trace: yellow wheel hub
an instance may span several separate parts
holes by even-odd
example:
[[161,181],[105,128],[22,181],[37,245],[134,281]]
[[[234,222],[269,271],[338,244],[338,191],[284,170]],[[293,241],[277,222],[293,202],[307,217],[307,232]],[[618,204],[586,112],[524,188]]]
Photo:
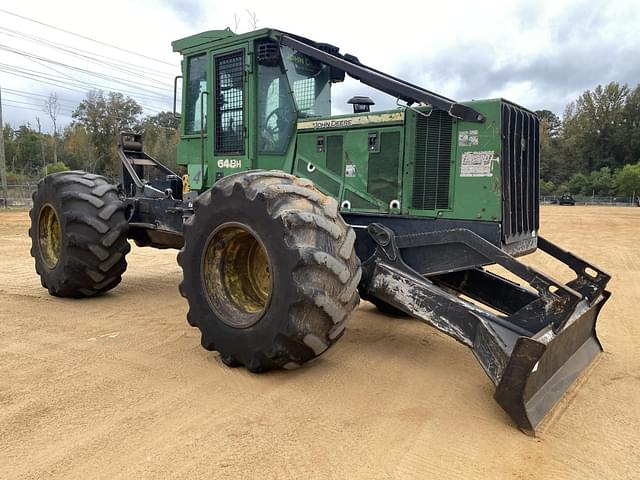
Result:
[[38,237],[41,256],[46,265],[50,269],[54,269],[59,261],[61,253],[61,244],[62,238],[59,220],[55,210],[50,204],[45,204],[40,211],[38,223]]
[[248,227],[233,223],[222,225],[211,236],[203,254],[203,285],[208,301],[222,321],[235,328],[246,328],[256,323],[261,317],[271,297],[272,285],[269,260],[261,241]]

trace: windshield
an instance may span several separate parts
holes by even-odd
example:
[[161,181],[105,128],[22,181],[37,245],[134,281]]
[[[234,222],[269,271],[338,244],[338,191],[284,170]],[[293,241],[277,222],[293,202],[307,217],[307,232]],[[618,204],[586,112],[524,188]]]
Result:
[[331,116],[331,97],[328,66],[298,51],[282,45],[281,53],[287,77],[296,105],[300,118],[327,116]]
[[258,147],[260,153],[284,153],[289,145],[297,118],[296,107],[291,97],[286,74],[280,62],[273,64],[258,64],[258,123],[260,135]]

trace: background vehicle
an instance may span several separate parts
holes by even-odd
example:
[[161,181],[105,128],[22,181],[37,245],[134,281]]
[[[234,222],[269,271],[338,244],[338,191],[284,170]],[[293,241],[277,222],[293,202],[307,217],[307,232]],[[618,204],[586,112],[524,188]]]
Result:
[[575,200],[571,194],[569,193],[565,193],[560,197],[558,201],[559,205],[569,205],[574,206],[575,204]]
[[[607,274],[539,236],[539,124],[531,111],[503,99],[460,103],[368,67],[336,47],[276,30],[265,29],[241,35],[224,30],[206,32],[173,42],[173,48],[184,56],[181,138],[177,152],[189,175],[182,179],[144,152],[141,134],[123,133],[118,141],[123,174],[118,190],[99,176],[70,171],[44,178],[35,197],[31,232],[36,268],[51,295],[88,297],[114,288],[126,267],[127,237],[142,246],[181,249],[178,257],[184,276],[179,290],[189,303],[188,322],[201,330],[203,347],[219,351],[224,363],[258,372],[276,368],[294,368],[322,354],[340,338],[360,295],[385,311],[406,313],[423,320],[468,346],[496,387],[496,399],[522,429],[531,432],[601,349],[594,330],[598,312],[608,298]],[[353,114],[330,116],[330,86],[347,75],[405,102],[399,109],[371,112],[369,98],[353,97]],[[539,248],[573,269],[577,277],[565,285],[515,259]],[[496,263],[523,280],[523,287],[484,269]]]

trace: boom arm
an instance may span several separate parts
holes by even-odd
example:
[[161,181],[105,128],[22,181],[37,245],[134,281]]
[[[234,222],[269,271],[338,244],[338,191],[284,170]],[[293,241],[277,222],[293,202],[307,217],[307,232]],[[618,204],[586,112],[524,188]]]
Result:
[[485,119],[483,115],[469,107],[437,94],[384,73],[362,64],[354,58],[348,60],[345,56],[329,53],[303,41],[300,37],[295,38],[283,33],[280,38],[281,44],[295,49],[313,58],[333,67],[341,69],[354,78],[367,85],[405,101],[429,104],[434,108],[446,111],[450,115],[455,118],[471,122],[483,122]]

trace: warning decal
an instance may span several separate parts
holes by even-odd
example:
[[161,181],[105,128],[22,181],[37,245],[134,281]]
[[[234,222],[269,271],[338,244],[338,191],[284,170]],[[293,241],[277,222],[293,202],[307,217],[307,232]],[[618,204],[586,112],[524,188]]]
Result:
[[492,177],[492,167],[494,160],[498,161],[494,151],[484,151],[480,152],[464,152],[462,155],[460,177]]
[[479,141],[478,134],[478,130],[468,130],[464,131],[460,131],[458,137],[458,142],[459,146],[474,146],[478,145]]

